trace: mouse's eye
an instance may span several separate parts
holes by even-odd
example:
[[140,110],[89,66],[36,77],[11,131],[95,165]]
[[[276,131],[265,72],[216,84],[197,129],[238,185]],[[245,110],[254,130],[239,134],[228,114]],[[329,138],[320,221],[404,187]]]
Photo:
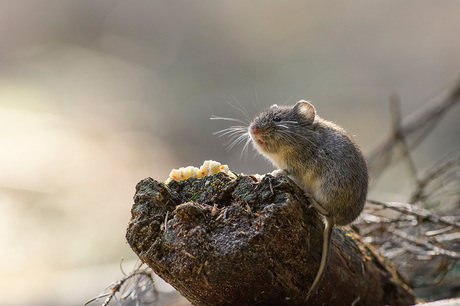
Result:
[[273,121],[278,122],[282,121],[280,120],[282,119],[278,116],[274,116],[273,119]]

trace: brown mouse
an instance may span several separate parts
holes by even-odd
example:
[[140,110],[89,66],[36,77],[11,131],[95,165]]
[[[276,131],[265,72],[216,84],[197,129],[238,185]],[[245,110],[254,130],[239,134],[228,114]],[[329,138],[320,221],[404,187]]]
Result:
[[325,225],[320,266],[314,281],[308,293],[307,299],[316,292],[317,287],[323,276],[326,268],[333,226],[349,224],[356,219],[363,209],[367,194],[368,186],[368,172],[365,159],[361,151],[354,141],[343,128],[318,116],[313,105],[306,101],[298,101],[294,106],[280,106],[274,105],[261,113],[253,120],[247,130],[257,151],[267,158],[277,167],[281,170],[280,174],[286,174],[302,188],[310,199],[311,206],[325,217]]

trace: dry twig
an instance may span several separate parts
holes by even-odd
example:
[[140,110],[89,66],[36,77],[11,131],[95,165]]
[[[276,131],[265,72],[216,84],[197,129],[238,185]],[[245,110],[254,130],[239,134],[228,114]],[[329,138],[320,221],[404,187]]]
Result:
[[384,202],[373,200],[367,200],[368,203],[384,206],[382,207],[391,209],[407,215],[411,215],[430,221],[437,223],[443,223],[447,225],[451,225],[456,227],[460,230],[460,222],[455,219],[457,218],[452,217],[448,217],[438,216],[430,211],[420,207],[413,205],[405,203],[395,202]]
[[[448,274],[449,269],[439,268],[451,266],[460,259],[460,250],[458,241],[460,240],[460,218],[452,216],[441,216],[419,206],[406,203],[394,202],[384,202],[373,200],[368,200],[368,204],[359,221],[355,224],[366,241],[372,243],[382,255],[392,260],[409,280],[413,288],[424,286],[432,287],[441,281]],[[428,281],[430,273],[433,277],[431,283]],[[432,268],[431,272],[426,272],[428,268]],[[453,278],[458,280],[458,276],[453,275]],[[419,281],[422,275],[423,282]],[[426,261],[431,261],[427,265]]]
[[432,194],[429,192],[440,188],[439,184],[434,184],[432,190],[427,190],[430,184],[434,183],[438,180],[442,181],[441,185],[446,185],[446,181],[445,178],[449,178],[451,175],[451,173],[455,173],[459,171],[460,167],[460,154],[450,159],[441,162],[433,167],[421,178],[419,180],[416,187],[411,196],[409,202],[413,203],[426,200],[426,198]]
[[[106,298],[101,306],[107,306],[113,298],[116,300],[118,306],[122,306],[121,301],[128,300],[135,301],[136,305],[155,304],[157,299],[157,292],[154,283],[151,269],[139,269],[143,264],[127,275],[123,271],[122,267],[120,266],[122,272],[125,276],[121,279],[112,283],[102,292],[96,297],[86,302],[84,305],[87,305],[93,302],[96,302],[103,298]],[[118,299],[117,297],[117,293],[121,293]]]
[[[415,149],[427,136],[439,122],[447,111],[458,102],[460,101],[460,81],[448,96],[442,100],[434,100],[423,108],[417,113],[412,114],[404,119],[400,127],[400,133],[408,137],[413,137],[413,140],[409,143],[407,145],[410,150]],[[400,139],[394,136],[394,132],[391,136],[375,149],[373,153],[368,156],[368,161],[371,177],[378,178],[382,172],[398,159],[395,158],[395,148],[400,143]]]

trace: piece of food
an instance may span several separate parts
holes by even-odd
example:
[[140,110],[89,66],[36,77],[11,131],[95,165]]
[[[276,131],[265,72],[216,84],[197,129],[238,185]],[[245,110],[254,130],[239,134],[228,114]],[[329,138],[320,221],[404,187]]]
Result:
[[228,165],[222,165],[221,163],[211,160],[206,160],[200,168],[195,167],[191,166],[186,167],[182,167],[178,169],[174,169],[170,172],[169,177],[166,181],[167,184],[173,180],[178,181],[184,180],[190,178],[200,178],[209,175],[218,174],[216,173],[222,172],[231,177],[236,178],[236,175],[230,171]]

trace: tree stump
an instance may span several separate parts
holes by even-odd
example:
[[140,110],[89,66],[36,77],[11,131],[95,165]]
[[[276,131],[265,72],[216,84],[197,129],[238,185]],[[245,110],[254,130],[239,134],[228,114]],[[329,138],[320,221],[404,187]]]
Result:
[[275,178],[267,174],[259,183],[253,176],[240,176],[234,179],[221,173],[203,178],[171,182],[167,185],[149,178],[137,183],[131,219],[126,237],[129,244],[139,258],[195,305],[352,305],[409,305],[415,303],[410,289],[398,276],[397,271],[360,239],[350,228],[340,227],[334,228],[328,267],[315,295],[306,301],[307,294],[319,267],[324,226],[320,216],[312,209],[308,209],[308,200],[301,189],[287,177]]

